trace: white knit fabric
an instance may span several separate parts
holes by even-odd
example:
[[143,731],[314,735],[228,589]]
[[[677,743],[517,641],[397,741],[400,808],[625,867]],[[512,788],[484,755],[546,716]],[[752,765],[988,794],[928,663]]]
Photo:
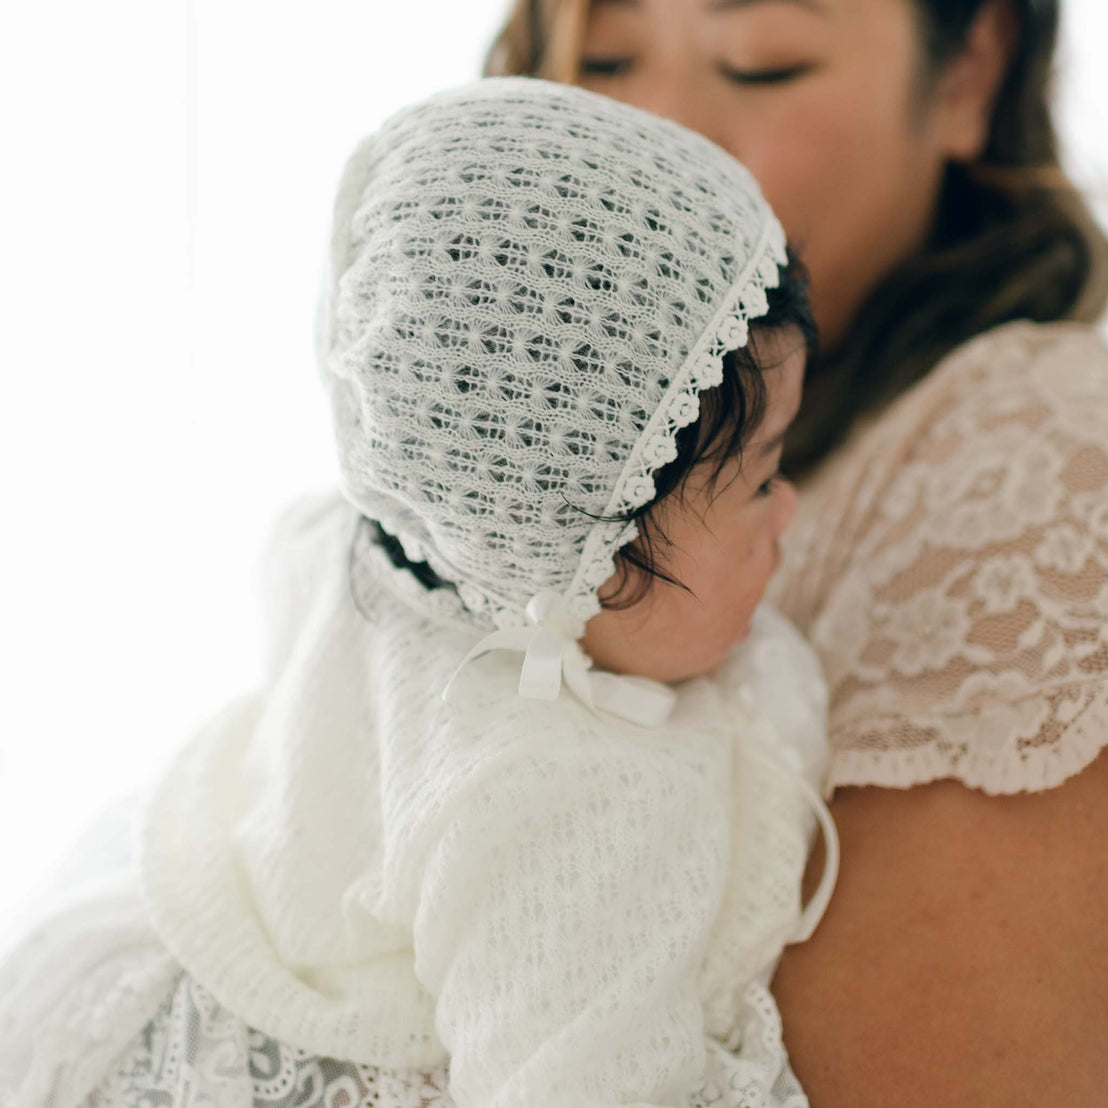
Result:
[[[435,696],[475,633],[423,620],[391,596],[360,548],[367,530],[339,503],[303,515],[286,551],[273,590],[290,596],[289,574],[319,574],[287,644],[275,643],[277,671],[267,696],[242,700],[184,751],[151,802],[142,841],[143,873],[155,926],[179,961],[229,1009],[268,1034],[321,1054],[399,1067],[429,1067],[451,1057],[451,1092],[460,1105],[682,1103],[704,1066],[705,1032],[725,1040],[735,1031],[748,981],[775,957],[795,926],[810,825],[805,799],[743,751],[793,759],[814,784],[824,769],[823,682],[803,641],[772,613],[759,612],[757,648],[739,652],[728,673],[684,684],[671,722],[652,732],[600,718],[569,697],[543,704],[515,695],[516,661],[494,654],[465,670],[449,704]],[[363,593],[373,599],[372,624],[353,601]],[[740,690],[759,681],[763,692],[748,704]],[[354,541],[354,598],[346,568]]]
[[[374,1093],[355,1105],[419,1105],[418,1090],[438,1087],[443,1105],[713,1105],[730,1108],[800,1105],[765,982],[799,915],[799,882],[812,837],[808,803],[764,758],[818,786],[826,769],[824,684],[809,649],[786,622],[763,608],[751,636],[718,675],[682,684],[671,722],[653,732],[600,719],[570,697],[543,704],[516,696],[514,660],[494,653],[467,668],[449,705],[434,694],[477,632],[421,618],[379,576],[364,524],[340,496],[297,504],[276,533],[266,580],[269,629],[265,687],[232,703],[183,748],[144,800],[137,832],[140,896],[98,898],[29,936],[0,969],[0,1102],[7,1108],[74,1108],[93,1080],[106,1083],[89,1108],[143,1103],[236,1105],[266,1102],[266,1050],[298,1073],[326,1072],[349,1094],[351,1063]],[[208,1023],[181,1017],[170,1034],[154,1017],[175,1003],[210,1012]],[[130,1100],[121,1093],[129,1073],[150,1078]],[[160,1042],[166,1048],[152,1072],[149,1051]],[[173,965],[189,975],[174,987]]]
[[785,236],[749,173],[721,148],[681,126],[584,90],[525,78],[484,80],[402,111],[360,147],[348,164],[335,210],[333,291],[323,352],[331,384],[345,491],[353,504],[402,540],[406,551],[456,585],[467,613],[478,623],[520,627],[527,603],[537,591],[552,590],[581,621],[599,611],[596,589],[613,573],[613,553],[637,532],[616,518],[654,497],[653,472],[675,456],[674,433],[697,418],[699,390],[721,382],[721,353],[745,345],[748,320],[766,312],[766,288],[777,284]]

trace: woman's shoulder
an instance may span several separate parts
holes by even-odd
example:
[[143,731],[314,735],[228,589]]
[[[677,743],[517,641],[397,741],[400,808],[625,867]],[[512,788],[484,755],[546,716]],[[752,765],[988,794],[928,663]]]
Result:
[[[1101,451],[1108,465],[1108,345],[1093,327],[1076,323],[1039,324],[1019,321],[984,333],[953,352],[920,384],[903,396],[873,428],[869,444],[859,443],[872,471],[874,450],[896,463],[887,470],[894,481],[907,473],[909,482],[955,468],[966,469],[1025,466],[1053,474],[1061,483],[1066,465],[1079,456],[1092,465],[1087,451]],[[1021,503],[1010,505],[1018,516]]]
[[[1023,456],[1034,462],[1047,449],[1056,459],[1082,453],[1084,463],[1095,464],[1085,449],[1108,452],[1108,343],[1093,326],[1069,322],[1042,324],[1019,320],[984,333],[957,348],[921,381],[881,411],[862,417],[846,440],[801,487],[800,513],[786,541],[786,581],[796,573],[799,559],[809,561],[813,546],[818,549],[821,572],[837,574],[842,564],[822,557],[831,538],[840,552],[857,541],[887,506],[901,504],[912,488],[933,478],[942,482],[947,471],[1002,467]],[[779,584],[774,595],[788,615],[806,631],[810,612],[797,603],[795,579],[786,590]]]
[[931,411],[940,397],[946,407],[968,407],[985,411],[999,407],[997,414],[1003,416],[1012,408],[1010,397],[1037,394],[1053,411],[1082,410],[1091,406],[1102,411],[1108,403],[1108,345],[1103,334],[1090,325],[1073,322],[1038,323],[1019,321],[990,330],[963,344],[944,359],[921,384],[901,398],[899,405],[907,413]]
[[932,376],[954,369],[975,367],[986,372],[998,357],[1009,363],[1033,365],[1045,359],[1076,354],[1084,358],[1108,359],[1108,345],[1104,332],[1095,325],[1074,321],[1037,322],[1028,320],[1016,320],[980,333],[954,349],[932,372]]
[[[1012,421],[1020,403],[1034,397],[1055,412],[1103,411],[1108,402],[1108,342],[1094,326],[1073,322],[1038,323],[1018,320],[983,333],[956,348],[921,381],[895,400],[888,408],[863,422],[831,461],[833,465],[865,454],[874,449],[886,450],[890,439],[907,446],[919,443],[921,435],[933,427],[944,428],[972,417],[989,423]],[[899,451],[896,456],[909,460],[912,454]]]

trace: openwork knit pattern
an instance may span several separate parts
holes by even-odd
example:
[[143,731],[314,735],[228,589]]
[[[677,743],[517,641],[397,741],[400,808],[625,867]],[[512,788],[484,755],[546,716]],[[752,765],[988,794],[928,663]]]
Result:
[[618,518],[654,498],[653,472],[675,456],[674,434],[698,417],[700,391],[721,382],[721,355],[746,343],[748,320],[764,314],[784,256],[784,235],[749,173],[721,149],[683,127],[580,89],[514,78],[487,80],[401,111],[355,153],[346,169],[336,207],[332,298],[323,353],[331,388],[345,493],[354,505],[401,540],[407,553],[455,585],[468,616],[481,625],[520,626],[528,599],[543,589],[559,592],[582,622],[600,609],[595,590],[613,573],[613,555],[637,530]]
[[[782,233],[746,171],[710,143],[674,125],[581,91],[529,81],[498,81],[449,94],[398,116],[350,162],[337,206],[334,285],[325,363],[337,422],[344,491],[297,505],[279,525],[265,563],[266,658],[262,686],[226,705],[177,752],[140,803],[127,875],[114,898],[45,924],[0,969],[0,1108],[90,1107],[332,1103],[382,1108],[610,1108],[630,1104],[768,1108],[803,1106],[765,983],[784,946],[802,931],[801,880],[813,828],[811,796],[826,772],[826,688],[809,646],[779,615],[759,608],[748,638],[716,672],[675,687],[671,714],[652,729],[592,710],[582,699],[521,697],[518,659],[494,650],[457,674],[458,662],[485,640],[475,625],[518,624],[533,594],[551,589],[573,620],[591,616],[617,547],[635,533],[619,516],[653,498],[653,473],[674,456],[674,433],[697,418],[700,391],[721,381],[721,354],[743,344],[785,257]],[[416,579],[363,551],[375,519],[455,587],[425,592],[455,601],[455,612],[417,612],[393,584]],[[29,1022],[22,997],[40,994]]]

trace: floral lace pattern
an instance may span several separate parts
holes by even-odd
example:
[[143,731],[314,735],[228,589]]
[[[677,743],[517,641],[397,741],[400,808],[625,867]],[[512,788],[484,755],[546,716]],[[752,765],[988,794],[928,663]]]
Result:
[[904,787],[948,776],[993,794],[1050,788],[1085,767],[1108,742],[1108,351],[1093,331],[1073,323],[1042,326],[1020,323],[997,329],[965,347],[877,420],[863,427],[802,492],[801,516],[787,540],[786,568],[776,586],[780,604],[812,638],[831,685],[832,783]]
[[[104,1078],[83,1101],[80,1108],[412,1108],[453,1108],[447,1065],[425,1072],[394,1070],[323,1057],[279,1041],[243,1023],[219,1004],[207,989],[182,971],[154,1017],[146,1024]],[[710,1041],[705,1079],[688,1103],[690,1108],[807,1108],[808,1103],[790,1070],[782,1047],[780,1022],[775,1005],[764,987],[755,983],[746,990],[747,1012],[740,1049],[736,1054]]]
[[127,874],[105,880],[97,892],[73,897],[67,907],[47,916],[22,939],[0,964],[0,1108],[70,1108],[104,1075],[132,1036],[150,1017],[180,968],[148,927],[137,887]]

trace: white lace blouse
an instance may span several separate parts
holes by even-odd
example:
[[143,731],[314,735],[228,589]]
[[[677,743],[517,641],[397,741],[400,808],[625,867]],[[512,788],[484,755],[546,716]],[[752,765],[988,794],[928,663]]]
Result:
[[964,346],[877,418],[862,426],[801,491],[800,512],[786,537],[784,569],[771,584],[771,597],[809,637],[823,664],[831,690],[831,784],[906,787],[948,777],[991,794],[1046,790],[1085,768],[1108,743],[1108,348],[1096,331],[1083,325],[1014,323],[987,333]]

